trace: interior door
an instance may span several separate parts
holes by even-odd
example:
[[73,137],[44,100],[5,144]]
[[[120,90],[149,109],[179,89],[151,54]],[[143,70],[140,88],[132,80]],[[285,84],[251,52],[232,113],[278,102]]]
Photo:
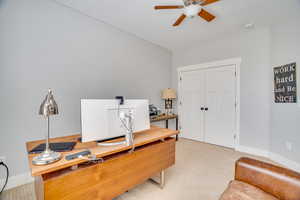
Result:
[[236,129],[236,86],[235,65],[211,69],[205,70],[205,106],[207,109],[205,112],[205,120],[204,124],[205,142],[228,147],[234,147],[234,137]]
[[204,75],[203,71],[197,70],[199,71],[193,71],[183,72],[181,75],[180,87],[181,95],[181,110],[180,114],[181,116],[181,128],[182,136],[186,138],[195,140],[204,141],[203,127],[202,124],[204,113],[200,109],[203,104],[204,100]]

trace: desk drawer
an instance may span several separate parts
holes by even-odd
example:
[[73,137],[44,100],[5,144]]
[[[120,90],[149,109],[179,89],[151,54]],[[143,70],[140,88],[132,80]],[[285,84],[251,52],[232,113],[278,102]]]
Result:
[[43,187],[44,192],[42,196],[46,200],[109,200],[123,193],[150,178],[150,177],[171,166],[175,163],[175,139],[171,138],[167,138],[164,142],[159,141],[139,148],[132,153],[124,152],[108,158],[102,163],[88,166],[71,171],[72,170],[66,170],[57,174],[53,173],[45,176],[40,180]]

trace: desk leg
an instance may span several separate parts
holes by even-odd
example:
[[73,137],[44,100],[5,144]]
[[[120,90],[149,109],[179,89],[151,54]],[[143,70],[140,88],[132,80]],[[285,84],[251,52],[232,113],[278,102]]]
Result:
[[160,185],[161,189],[163,189],[165,185],[165,172],[163,169],[160,173]]
[[160,173],[160,177],[159,180],[160,178],[159,182],[153,178],[150,178],[150,180],[159,185],[160,188],[163,189],[165,185],[165,172],[163,169]]
[[168,118],[166,121],[166,127],[168,130]]
[[35,190],[36,200],[44,200],[44,186],[43,181],[41,176],[36,176],[34,177],[35,181],[34,179],[34,184]]
[[[178,117],[176,117],[176,130],[178,130]],[[176,141],[178,141],[178,133],[176,136]]]

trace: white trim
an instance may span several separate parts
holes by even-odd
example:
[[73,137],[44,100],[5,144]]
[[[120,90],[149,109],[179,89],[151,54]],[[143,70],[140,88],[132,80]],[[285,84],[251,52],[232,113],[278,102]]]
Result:
[[192,71],[207,68],[213,68],[217,66],[218,67],[230,65],[239,65],[239,68],[242,61],[242,58],[233,58],[231,59],[221,60],[213,62],[203,63],[194,65],[186,66],[181,67],[177,68],[177,72]]
[[[31,183],[35,180],[34,179],[31,175],[30,173],[26,173],[22,174],[19,174],[14,176],[10,176],[8,180],[7,186],[5,187],[5,191],[6,190],[19,186],[29,183]],[[3,183],[4,183],[5,179],[0,179],[0,182]]]
[[[178,98],[177,105],[179,116],[181,116],[181,106],[178,104],[183,101],[181,101],[181,80],[180,80],[182,72],[201,70],[199,69],[212,68],[217,68],[226,66],[231,65],[235,65],[236,71],[236,104],[237,102],[236,111],[236,135],[234,148],[236,148],[239,146],[240,136],[240,68],[242,60],[242,58],[231,58],[233,59],[221,60],[213,62],[205,63],[194,65],[186,66],[177,68],[178,78],[177,83],[178,81]],[[180,121],[179,119],[179,123],[180,125]]]
[[270,152],[269,154],[269,158],[274,161],[286,167],[295,171],[300,172],[300,163],[290,160],[278,154]]
[[263,150],[256,148],[240,145],[238,146],[237,146],[235,150],[241,152],[254,155],[268,158],[269,156],[269,152],[267,150]]

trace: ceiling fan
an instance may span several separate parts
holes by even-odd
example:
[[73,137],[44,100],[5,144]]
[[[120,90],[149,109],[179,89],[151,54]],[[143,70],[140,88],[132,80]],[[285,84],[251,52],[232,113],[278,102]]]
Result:
[[212,21],[216,17],[202,8],[205,6],[216,2],[220,0],[183,0],[184,5],[159,5],[154,7],[155,10],[164,9],[184,9],[183,12],[183,13],[176,21],[173,25],[173,26],[177,26],[181,24],[183,20],[187,17],[193,18],[194,17],[197,15],[199,16],[208,22]]

